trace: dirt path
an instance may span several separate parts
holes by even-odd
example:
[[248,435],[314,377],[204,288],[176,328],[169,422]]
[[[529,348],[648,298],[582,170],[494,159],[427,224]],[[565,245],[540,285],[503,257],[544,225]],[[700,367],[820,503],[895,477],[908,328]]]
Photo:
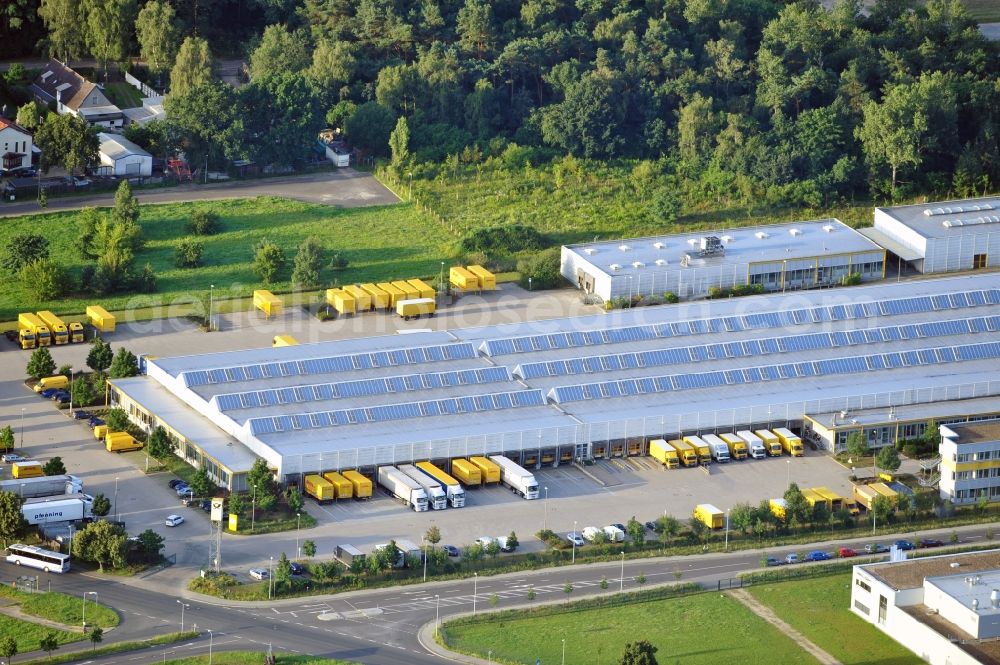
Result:
[[741,589],[735,589],[727,592],[735,599],[743,604],[758,616],[774,626],[824,665],[841,665],[840,662],[781,619],[769,608],[761,603],[745,590]]

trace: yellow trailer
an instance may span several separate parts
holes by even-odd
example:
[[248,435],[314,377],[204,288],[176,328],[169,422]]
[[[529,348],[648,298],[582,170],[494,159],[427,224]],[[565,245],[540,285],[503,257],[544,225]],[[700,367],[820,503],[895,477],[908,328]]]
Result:
[[649,441],[649,455],[663,464],[668,469],[673,469],[679,467],[679,460],[677,452],[671,444],[662,439],[658,439]]
[[771,512],[775,517],[782,521],[786,520],[787,514],[787,501],[783,498],[775,498],[769,500],[768,504]]
[[827,498],[817,492],[813,489],[805,488],[800,490],[804,498],[809,505],[814,508],[818,504],[822,504],[826,505],[827,509],[831,509],[830,503]]
[[54,375],[56,376],[44,377],[34,387],[34,392],[40,392],[49,388],[64,389],[68,387],[69,383],[69,379],[63,375]]
[[349,470],[341,472],[344,478],[351,482],[353,490],[354,497],[358,499],[369,499],[372,495],[372,482],[371,480],[355,470]]
[[407,281],[398,280],[391,283],[391,284],[404,294],[402,299],[407,300],[411,300],[421,298],[419,290]]
[[460,290],[467,290],[474,291],[479,290],[479,278],[462,266],[455,266],[450,268],[449,275],[450,283],[456,288]]
[[35,343],[38,347],[43,347],[51,345],[51,335],[48,328],[36,314],[32,313],[20,313],[18,319],[19,331],[30,331],[33,335]]
[[377,287],[389,295],[389,308],[395,308],[398,301],[406,299],[405,293],[391,283],[378,283]]
[[879,482],[877,483],[872,483],[869,487],[880,495],[885,497],[890,500],[890,501],[894,508],[898,502],[898,493],[883,482]]
[[482,484],[482,474],[479,467],[467,460],[459,458],[451,460],[451,474],[455,476],[463,485],[470,486],[478,486]]
[[370,283],[362,284],[360,288],[370,295],[372,299],[373,306],[375,309],[384,310],[390,309],[390,295],[385,291],[374,284]]
[[698,504],[695,508],[693,515],[696,519],[702,522],[712,529],[720,529],[724,527],[725,523],[725,513],[721,510],[711,504]]
[[76,321],[72,321],[68,323],[70,342],[73,343],[82,343],[85,339],[85,335],[82,323]]
[[24,461],[12,463],[12,477],[16,479],[40,477],[44,476],[43,465],[37,461]]
[[353,486],[352,482],[337,472],[330,471],[322,474],[323,478],[329,482],[334,488],[337,499],[353,498]]
[[278,335],[273,338],[272,343],[272,348],[292,346],[298,345],[297,339],[290,335]]
[[748,450],[746,442],[734,433],[725,433],[718,435],[726,444],[729,449],[731,457],[738,460],[745,460],[748,456]]
[[107,432],[105,438],[106,451],[111,452],[116,452],[118,453],[142,449],[143,444],[135,439],[126,432]]
[[768,430],[762,429],[754,432],[763,442],[769,456],[780,456],[782,453],[782,446],[780,440],[775,434]]
[[825,498],[831,511],[838,511],[844,507],[844,498],[825,487],[814,487],[812,490]]
[[482,456],[473,456],[468,460],[480,470],[483,484],[499,483],[501,474],[499,466],[491,460]]
[[305,476],[304,481],[305,494],[311,496],[319,503],[323,503],[333,501],[336,497],[336,492],[333,484],[318,474],[310,474]]
[[86,314],[92,326],[101,332],[109,333],[115,331],[116,325],[116,318],[99,305],[92,305],[86,307]]
[[397,314],[407,320],[414,318],[420,318],[421,315],[434,316],[436,306],[435,299],[431,298],[419,298],[413,299],[401,300],[397,302]]
[[436,293],[435,289],[419,279],[411,279],[406,281],[419,292],[419,298],[436,298]]
[[371,295],[359,286],[355,285],[347,285],[343,290],[355,300],[357,312],[366,312],[371,310],[373,306]]
[[479,284],[479,288],[482,290],[496,290],[496,279],[494,274],[481,266],[477,265],[471,265],[466,269],[477,277]]
[[675,440],[670,440],[669,443],[677,452],[680,463],[687,467],[698,466],[698,454],[696,449],[683,440],[677,439]]
[[331,306],[341,315],[352,314],[356,313],[356,301],[351,295],[340,289],[326,289],[326,303]]
[[44,310],[37,313],[38,318],[48,327],[52,335],[52,340],[55,345],[63,345],[69,343],[69,335],[67,327],[65,323],[51,311]]
[[870,511],[875,500],[880,494],[869,486],[865,485],[854,485],[853,490],[853,496],[856,502]]
[[255,308],[260,310],[265,316],[265,318],[276,316],[282,312],[283,301],[268,290],[255,290],[253,293],[253,304]]

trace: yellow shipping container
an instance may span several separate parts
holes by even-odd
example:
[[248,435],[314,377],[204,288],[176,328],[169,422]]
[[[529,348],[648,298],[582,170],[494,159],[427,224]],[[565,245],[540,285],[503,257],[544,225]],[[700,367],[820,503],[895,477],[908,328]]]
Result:
[[373,306],[372,302],[372,298],[370,294],[359,286],[355,285],[348,285],[342,289],[356,301],[356,312],[366,312],[371,310]]
[[268,290],[255,290],[253,293],[253,303],[254,307],[260,310],[268,318],[275,316],[281,313],[283,305],[283,301]]
[[99,305],[92,305],[86,307],[86,314],[92,326],[101,332],[114,332],[116,327],[116,318]]
[[39,477],[44,476],[43,465],[37,461],[24,461],[12,463],[12,475],[15,479]]
[[297,339],[290,335],[278,335],[273,338],[272,343],[272,348],[292,346],[298,345]]
[[469,457],[469,461],[480,470],[482,479],[484,484],[500,483],[500,468],[497,464],[485,457],[481,456]]
[[69,336],[67,327],[65,323],[51,311],[44,310],[37,313],[38,318],[48,327],[52,335],[54,344],[59,345],[67,344],[69,341]]
[[389,308],[395,308],[398,301],[406,299],[405,293],[390,283],[378,283],[377,287],[389,295]]
[[403,299],[408,300],[416,299],[421,297],[418,289],[406,281],[398,280],[391,283],[391,284],[404,294]]
[[322,474],[324,479],[333,485],[337,499],[351,498],[353,495],[353,484],[347,478],[336,472],[330,471]]
[[725,523],[725,513],[711,504],[698,504],[694,511],[694,517],[712,529],[720,529],[724,527]]
[[472,291],[479,290],[479,278],[462,266],[455,266],[450,268],[449,275],[449,280],[454,287],[460,290],[470,290]]
[[375,309],[384,310],[390,309],[390,295],[374,284],[370,283],[366,284],[361,284],[361,288],[372,297],[373,306]]
[[397,314],[407,320],[413,317],[419,318],[421,315],[433,316],[436,308],[435,300],[431,298],[419,298],[415,299],[401,300],[397,302]]
[[478,486],[482,484],[482,474],[479,468],[467,460],[458,458],[451,460],[451,473],[463,484],[467,486]]
[[318,474],[310,474],[305,476],[304,481],[305,494],[311,496],[319,503],[331,501],[336,498],[336,492],[333,484]]
[[342,471],[343,476],[352,483],[354,497],[360,499],[369,499],[372,495],[372,484],[371,480],[355,470]]
[[352,296],[340,289],[326,289],[326,303],[331,306],[341,315],[356,313],[356,301]]
[[481,266],[477,265],[471,265],[466,269],[477,277],[479,284],[479,288],[482,290],[496,290],[496,279],[494,274]]
[[420,298],[436,298],[436,290],[421,280],[419,279],[411,279],[407,280],[410,285],[417,290]]

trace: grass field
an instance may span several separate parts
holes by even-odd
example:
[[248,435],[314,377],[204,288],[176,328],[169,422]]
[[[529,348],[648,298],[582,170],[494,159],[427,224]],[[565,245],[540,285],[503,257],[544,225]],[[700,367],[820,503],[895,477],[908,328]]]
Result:
[[[562,640],[565,640],[565,662],[610,665],[618,662],[626,642],[647,639],[658,648],[657,659],[661,664],[708,665],[734,661],[742,665],[812,663],[817,662],[785,636],[730,597],[717,594],[701,594],[683,598],[641,602],[623,606],[546,614],[541,612],[520,619],[499,621],[494,618],[474,623],[446,624],[442,629],[447,643],[458,650],[486,657],[491,649],[493,661],[531,665],[540,657],[542,663],[560,663]],[[688,626],[686,630],[677,630],[680,625]]]
[[138,89],[126,82],[122,81],[109,83],[105,85],[105,90],[108,96],[113,103],[120,108],[133,108],[142,106],[142,101],[143,97],[141,93]]
[[881,665],[907,665],[921,663],[920,659],[877,629],[853,614],[849,611],[851,575],[849,573],[814,579],[753,586],[748,589],[753,596],[773,609],[778,616],[845,665],[858,665],[874,663]]
[[[212,660],[213,665],[258,665],[263,662],[264,653],[249,651],[243,652],[239,651],[214,653]],[[312,657],[275,654],[276,665],[353,665],[353,661],[333,660]],[[206,665],[210,662],[207,656],[198,656],[189,658],[165,661],[167,665]]]
[[[71,626],[81,626],[83,617],[83,604],[81,599],[64,594],[52,592],[46,593],[28,593],[4,586],[0,586],[0,604],[19,604],[25,614]],[[105,628],[116,627],[119,623],[119,618],[116,612],[108,607],[92,602],[87,602],[86,615],[88,625]]]
[[[275,291],[288,290],[293,259],[300,243],[310,235],[318,236],[330,255],[338,250],[351,262],[345,271],[323,270],[323,284],[438,276],[440,261],[452,259],[452,239],[445,229],[409,204],[348,209],[266,197],[262,198],[142,206],[140,219],[147,245],[136,257],[137,269],[150,262],[157,276],[158,292],[145,296],[122,295],[107,297],[81,295],[48,302],[37,302],[15,278],[0,282],[0,321],[15,320],[18,312],[49,309],[61,314],[82,314],[87,304],[99,302],[110,310],[138,308],[156,304],[196,302],[207,298],[210,283],[215,285],[215,297],[246,296],[261,284],[252,269],[252,246],[265,237],[283,247],[288,264],[271,288]],[[73,248],[76,212],[62,212],[4,219],[0,227],[0,248],[14,235],[32,230],[49,238],[51,255],[78,276],[86,264]],[[185,236],[184,224],[195,209],[206,209],[220,214],[223,232],[204,238],[203,268],[179,269],[174,266],[174,253],[178,240]]]
[[997,0],[963,0],[963,3],[972,17],[980,23],[1000,22],[1000,2]]
[[19,652],[24,653],[34,651],[39,649],[40,640],[53,632],[59,644],[66,644],[86,639],[82,633],[74,633],[54,629],[44,626],[12,618],[5,615],[0,615],[0,635],[5,636],[9,635],[15,638]]

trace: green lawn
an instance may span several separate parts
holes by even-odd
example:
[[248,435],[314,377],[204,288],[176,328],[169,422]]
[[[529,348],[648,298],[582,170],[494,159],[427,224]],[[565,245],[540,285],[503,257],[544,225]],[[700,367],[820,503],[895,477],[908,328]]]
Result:
[[[212,665],[258,665],[263,662],[264,656],[263,652],[245,651],[213,653]],[[332,660],[308,656],[286,655],[275,653],[275,659],[276,665],[355,665],[354,661]],[[200,656],[188,658],[165,661],[167,665],[206,665],[210,662],[207,656]]]
[[1000,22],[1000,3],[996,0],[963,0],[963,3],[972,17],[980,23]]
[[[207,299],[209,284],[214,284],[216,298],[246,296],[261,285],[252,268],[252,246],[265,237],[282,246],[288,262],[278,282],[269,287],[275,291],[289,290],[292,264],[298,246],[308,235],[318,236],[328,252],[341,251],[351,263],[342,273],[325,269],[321,276],[326,285],[417,277],[436,278],[442,260],[450,260],[453,254],[452,239],[438,223],[408,204],[362,208],[344,209],[277,198],[258,198],[142,206],[140,219],[147,247],[137,255],[136,264],[139,269],[148,261],[157,275],[158,292],[147,296],[122,295],[107,297],[82,295],[41,303],[25,291],[18,280],[7,279],[0,283],[0,321],[15,321],[18,312],[49,309],[61,314],[82,314],[87,304],[98,302],[110,310],[139,308],[153,304],[173,304],[185,314],[189,303]],[[73,248],[76,212],[57,213],[3,219],[0,225],[0,248],[15,234],[32,231],[44,234],[50,241],[51,256],[78,276],[86,264]],[[174,266],[174,250],[179,239],[185,237],[184,224],[195,209],[205,209],[219,213],[224,231],[204,239],[203,268],[179,269]]]
[[626,642],[646,639],[658,648],[657,658],[662,664],[707,665],[736,661],[741,665],[811,663],[817,662],[786,637],[729,596],[707,593],[683,598],[640,602],[628,605],[554,613],[541,612],[511,621],[491,617],[472,623],[446,624],[442,629],[447,643],[458,650],[486,657],[491,649],[494,661],[532,665],[539,657],[542,663],[560,663],[562,640],[565,640],[565,663],[617,664]]
[[918,657],[874,627],[849,611],[851,575],[839,575],[801,581],[776,583],[750,587],[749,592],[774,610],[777,615],[845,665],[858,665],[877,662],[881,665],[914,665],[922,662]]
[[66,644],[86,639],[82,633],[74,633],[50,628],[41,625],[19,620],[0,614],[0,636],[14,636],[19,652],[24,653],[34,651],[39,649],[40,640],[53,632],[59,644]]
[[141,93],[138,89],[126,82],[116,82],[105,84],[105,90],[108,96],[113,103],[120,108],[133,108],[142,106],[142,101],[143,97]]
[[[10,599],[10,603],[0,600],[4,604],[19,604],[25,614],[71,626],[81,626],[83,617],[83,599],[64,594],[52,592],[35,594],[16,590],[6,586],[0,586],[0,595],[5,599]],[[115,611],[103,605],[94,603],[92,599],[86,605],[86,616],[88,625],[105,628],[116,627],[119,623],[119,617]]]

